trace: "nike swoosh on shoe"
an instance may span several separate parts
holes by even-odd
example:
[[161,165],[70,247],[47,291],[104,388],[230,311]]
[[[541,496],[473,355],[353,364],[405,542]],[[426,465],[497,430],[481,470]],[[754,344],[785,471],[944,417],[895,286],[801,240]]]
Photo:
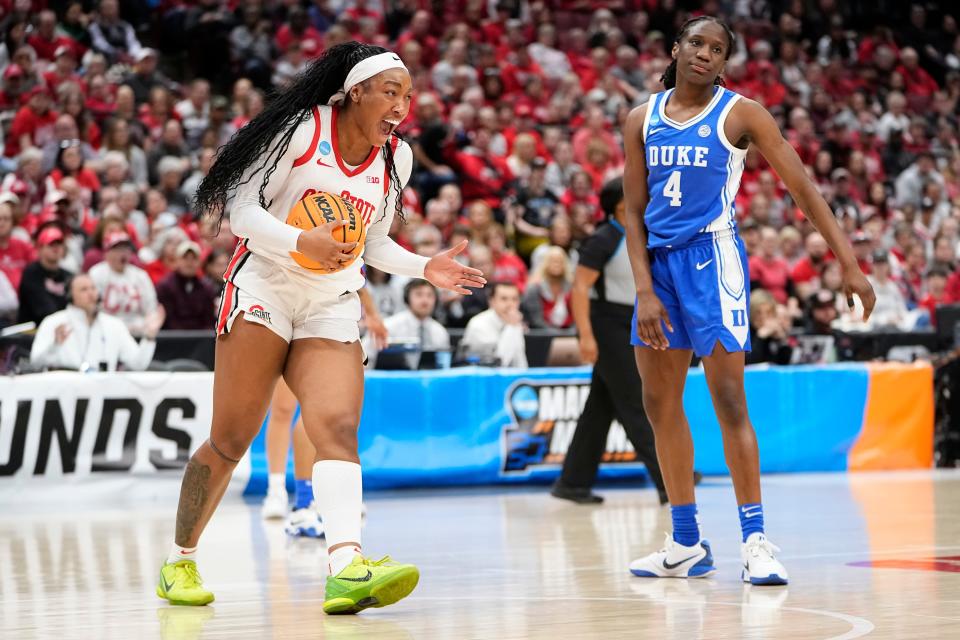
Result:
[[368,568],[366,576],[359,578],[346,578],[348,577],[338,578],[338,579],[347,581],[356,582],[366,582],[372,579],[372,573]]

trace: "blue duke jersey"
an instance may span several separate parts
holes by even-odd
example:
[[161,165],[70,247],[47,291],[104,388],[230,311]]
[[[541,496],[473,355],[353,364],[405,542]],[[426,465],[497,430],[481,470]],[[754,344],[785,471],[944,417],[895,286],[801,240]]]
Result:
[[652,95],[648,105],[643,132],[648,174],[649,203],[644,216],[650,248],[682,245],[699,233],[735,228],[734,201],[743,171],[746,150],[734,147],[724,136],[725,119],[740,96],[735,93],[718,86],[711,101],[700,114],[681,124],[665,115],[665,106],[674,90]]
[[[648,173],[649,201],[644,214],[654,291],[669,313],[674,332],[664,331],[672,349],[694,349],[698,356],[711,355],[718,340],[728,352],[749,350],[749,283],[746,252],[737,234],[734,202],[743,170],[746,150],[735,147],[724,135],[725,121],[740,95],[717,86],[710,102],[699,114],[684,122],[674,121],[665,114],[665,107],[674,90],[653,95],[649,101],[642,132]],[[632,344],[642,345],[634,321]]]

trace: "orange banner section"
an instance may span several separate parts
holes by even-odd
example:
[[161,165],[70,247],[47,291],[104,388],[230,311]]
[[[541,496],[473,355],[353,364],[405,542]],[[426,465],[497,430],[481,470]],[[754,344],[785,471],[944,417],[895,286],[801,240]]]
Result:
[[930,468],[933,462],[934,408],[933,370],[929,363],[904,364],[900,363],[869,363],[869,381],[866,408],[861,432],[848,454],[848,469],[852,471]]

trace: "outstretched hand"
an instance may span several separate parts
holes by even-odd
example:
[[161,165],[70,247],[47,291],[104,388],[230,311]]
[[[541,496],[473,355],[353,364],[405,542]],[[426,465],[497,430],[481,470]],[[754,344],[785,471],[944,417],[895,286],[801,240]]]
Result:
[[452,290],[463,295],[472,295],[471,288],[482,288],[487,282],[480,270],[466,266],[456,261],[454,257],[466,249],[468,242],[464,240],[456,246],[441,252],[432,257],[427,264],[424,271],[424,277],[432,284],[440,288]]

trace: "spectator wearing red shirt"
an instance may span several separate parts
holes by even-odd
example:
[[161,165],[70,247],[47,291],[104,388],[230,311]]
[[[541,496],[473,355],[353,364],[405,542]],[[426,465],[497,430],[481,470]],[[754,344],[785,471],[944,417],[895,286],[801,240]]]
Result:
[[324,36],[310,24],[306,13],[302,7],[296,6],[290,10],[287,23],[281,26],[276,35],[275,42],[279,51],[287,51],[292,43],[299,42],[301,51],[306,58],[313,58],[318,57],[323,50]]
[[949,283],[947,271],[939,267],[932,267],[926,275],[926,294],[919,302],[918,306],[928,311],[931,324],[936,327],[936,308],[941,305],[955,302],[958,300],[951,298],[946,285]]
[[791,272],[790,276],[795,285],[808,284],[818,278],[820,265],[829,260],[829,248],[823,236],[817,232],[812,232],[805,240],[806,255],[798,261]]
[[407,29],[400,34],[395,45],[395,50],[402,51],[405,44],[411,41],[417,42],[422,50],[421,59],[423,66],[430,67],[438,61],[438,39],[430,33],[431,29],[431,14],[424,10],[418,10],[414,14]]
[[569,30],[566,34],[567,38],[567,43],[565,49],[568,59],[573,70],[580,77],[591,69],[591,52],[588,46],[588,40],[586,32],[581,28],[577,27]]
[[786,304],[789,297],[796,297],[792,281],[790,277],[790,268],[788,264],[779,254],[779,234],[771,227],[763,227],[760,232],[761,237],[759,254],[752,256],[749,260],[749,270],[751,281],[751,288],[761,288],[769,291],[779,304]]
[[49,191],[59,188],[62,180],[67,176],[75,178],[80,187],[85,202],[91,202],[92,195],[100,191],[101,183],[95,172],[85,166],[82,150],[82,143],[78,140],[69,140],[61,143],[56,161],[56,165],[48,177],[49,184],[47,190]]
[[600,47],[596,47],[591,51],[590,56],[591,66],[587,69],[583,70],[579,75],[582,89],[586,93],[598,86],[601,81],[608,72],[610,68],[610,53],[607,49]]
[[18,111],[12,123],[7,137],[4,155],[9,158],[17,157],[23,149],[30,147],[40,148],[48,141],[54,137],[54,123],[57,117],[57,113],[51,109],[51,103],[49,91],[45,87],[37,86],[29,91],[27,104]]
[[44,79],[46,84],[52,92],[56,93],[58,89],[63,83],[70,82],[76,83],[78,86],[82,86],[82,79],[77,73],[77,60],[75,51],[70,45],[61,45],[54,53],[55,66],[44,74]]
[[576,205],[585,205],[591,213],[591,220],[600,221],[604,215],[600,206],[599,198],[593,186],[593,181],[589,174],[581,169],[573,175],[570,181],[570,187],[560,196],[560,202],[569,214]]
[[451,150],[447,151],[448,163],[460,177],[462,194],[464,201],[482,200],[495,209],[500,209],[502,198],[506,195],[513,176],[504,159],[490,153],[491,132],[485,128],[478,128],[472,135],[472,144],[461,150]]
[[347,8],[341,15],[352,20],[354,24],[359,25],[362,19],[369,19],[374,21],[377,26],[376,31],[380,34],[383,30],[383,18],[381,13],[367,6],[367,0],[354,0],[354,4],[352,8]]
[[[929,104],[929,100],[939,88],[938,84],[930,74],[918,64],[919,58],[916,50],[911,47],[906,47],[900,51],[901,64],[895,69],[903,78],[908,99],[911,103],[915,103],[914,98],[925,99],[923,104]],[[913,108],[917,108],[916,103]]]
[[10,63],[3,72],[3,87],[0,93],[0,111],[15,111],[20,108],[26,86],[24,82],[25,76],[21,66],[15,63]]
[[[536,126],[533,111],[528,105],[523,104],[519,104],[513,112],[514,117],[513,119],[514,125],[503,129],[502,134],[507,146],[507,153],[512,152],[516,137],[521,134],[527,134],[532,137],[535,143],[537,156],[542,157],[549,161],[551,156],[544,143],[541,135]],[[505,110],[510,110],[509,104],[505,108]]]
[[776,68],[772,63],[766,60],[757,61],[756,66],[758,77],[755,81],[749,82],[746,88],[750,96],[768,108],[782,105],[787,95],[786,87],[780,82]]
[[56,33],[57,21],[56,14],[50,10],[45,10],[40,12],[36,29],[34,33],[28,37],[27,41],[34,49],[39,58],[51,62],[55,60],[57,50],[63,46],[72,47],[74,44],[72,40]]
[[621,172],[621,167],[612,160],[613,150],[607,143],[600,139],[596,138],[590,140],[587,149],[586,161],[581,168],[591,176],[594,190],[598,192],[607,181]]
[[585,125],[574,133],[572,140],[574,161],[583,166],[587,161],[588,144],[594,139],[600,139],[611,152],[610,161],[613,165],[618,166],[622,164],[623,158],[619,143],[614,135],[609,131],[606,117],[603,111],[599,106],[593,105],[588,108]]
[[27,265],[35,259],[35,250],[31,244],[19,238],[13,237],[14,219],[13,208],[9,202],[3,200],[0,204],[0,269],[7,277],[14,289],[18,290],[23,270]]
[[484,22],[481,29],[483,34],[484,42],[497,45],[503,42],[507,32],[507,24],[510,20],[510,4],[506,2],[497,2],[495,9],[496,16]]
[[527,278],[527,268],[522,259],[511,249],[507,245],[506,231],[501,224],[493,224],[488,231],[486,238],[488,247],[492,253],[494,264],[494,272],[491,281],[502,282],[508,282],[518,287],[522,293],[525,289]]
[[526,46],[523,46],[516,51],[514,62],[503,65],[501,74],[504,84],[505,94],[521,93],[526,85],[529,78],[533,76],[537,76],[543,81],[547,80],[541,68],[530,56]]

